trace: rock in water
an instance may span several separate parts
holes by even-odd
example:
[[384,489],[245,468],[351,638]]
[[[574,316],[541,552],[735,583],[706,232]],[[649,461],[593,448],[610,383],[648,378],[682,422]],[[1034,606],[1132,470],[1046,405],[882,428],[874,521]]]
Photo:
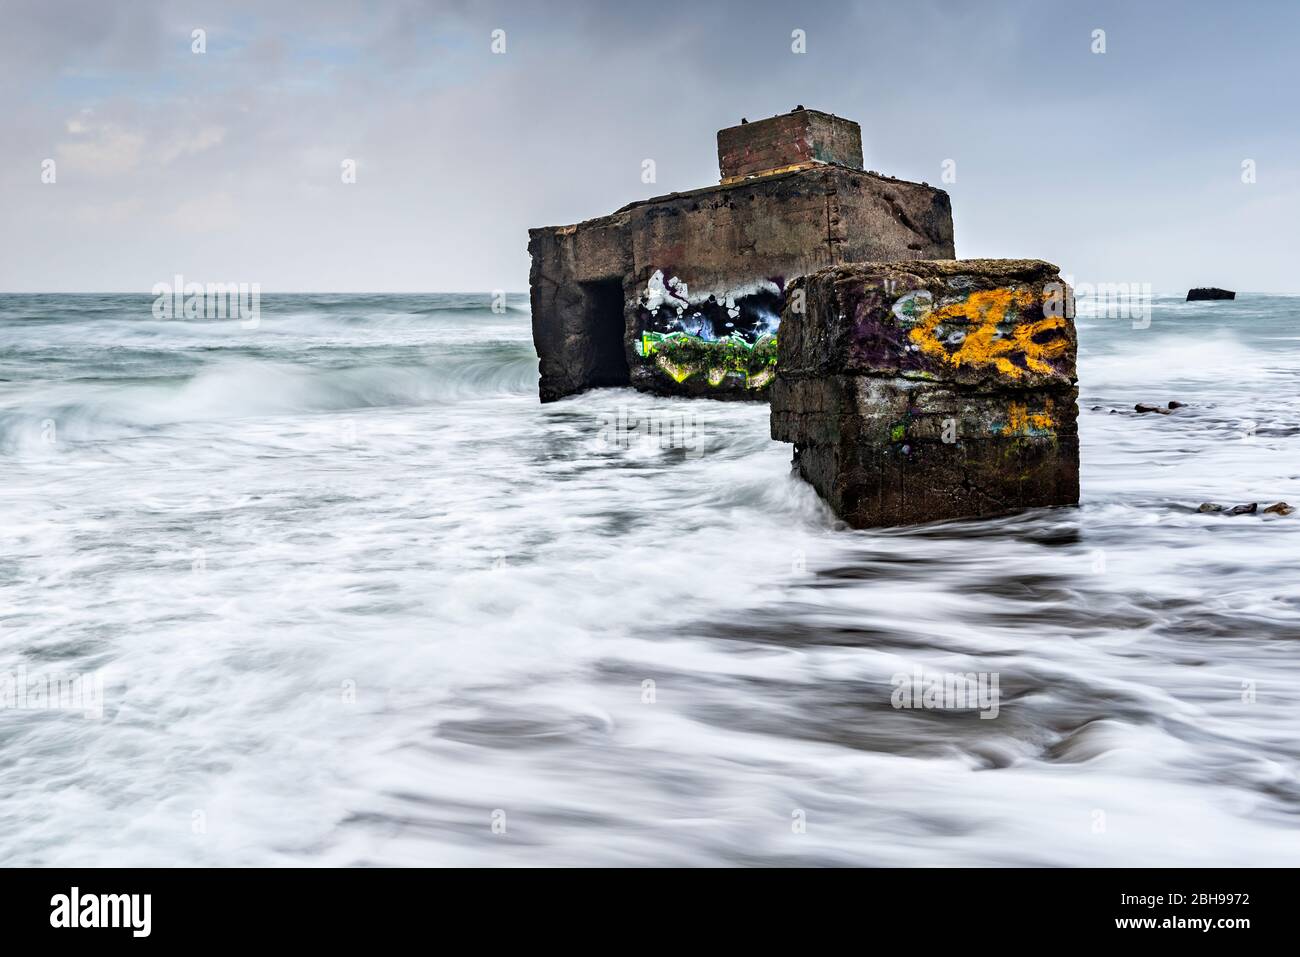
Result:
[[1235,300],[1236,292],[1215,287],[1199,287],[1189,290],[1185,301]]
[[[1200,505],[1196,511],[1203,513],[1221,513],[1229,515],[1255,514],[1258,510],[1258,503],[1251,503],[1239,505],[1230,508],[1214,503],[1206,503]],[[1263,509],[1261,513],[1270,514],[1288,515],[1295,511],[1294,507],[1290,506],[1285,502],[1278,502]]]
[[797,469],[845,521],[855,527],[887,526],[999,513],[1026,507],[1077,504],[1079,494],[1075,331],[1071,293],[1052,264],[1033,260],[860,262],[830,267],[795,281],[788,292],[782,322],[776,378],[771,391],[773,438],[794,443]]
[[1140,414],[1151,413],[1166,415],[1171,414],[1171,409],[1144,403],[1139,403],[1135,405],[1135,411]]

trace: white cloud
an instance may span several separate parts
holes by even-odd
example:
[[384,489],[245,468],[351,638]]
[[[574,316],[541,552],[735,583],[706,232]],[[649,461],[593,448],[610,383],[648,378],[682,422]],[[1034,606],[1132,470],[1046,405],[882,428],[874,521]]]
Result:
[[67,122],[67,129],[76,139],[58,144],[56,154],[62,171],[95,176],[114,176],[134,171],[140,166],[144,153],[145,139],[143,135],[108,124],[94,124],[82,118],[75,118]]
[[161,135],[153,136],[146,132],[129,129],[118,123],[98,120],[89,109],[65,121],[65,129],[74,138],[61,143],[56,147],[60,165],[75,173],[108,177],[133,173],[144,167],[170,165],[180,158],[201,153],[221,144],[226,138],[226,128],[211,124],[194,129],[170,130]]
[[165,166],[183,156],[201,153],[224,142],[226,132],[224,128],[217,126],[206,126],[192,132],[179,135],[174,138],[156,154],[159,162]]
[[232,195],[226,192],[220,192],[185,200],[172,212],[165,217],[166,224],[178,230],[187,233],[209,233],[229,230],[239,226],[242,217],[236,207]]
[[93,203],[75,208],[72,212],[72,217],[79,225],[90,227],[108,225],[118,225],[132,221],[140,214],[144,205],[137,197],[101,203]]

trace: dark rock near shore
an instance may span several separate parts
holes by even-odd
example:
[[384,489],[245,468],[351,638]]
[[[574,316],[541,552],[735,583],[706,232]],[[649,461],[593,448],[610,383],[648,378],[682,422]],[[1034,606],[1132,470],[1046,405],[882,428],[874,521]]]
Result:
[[1076,345],[1071,294],[1053,265],[1032,259],[855,263],[826,269],[795,282],[788,292],[779,345],[778,372],[771,393],[773,438],[794,443],[797,469],[844,520],[855,527],[887,526],[993,514],[1029,507],[1078,503]]
[[1135,411],[1140,414],[1152,413],[1166,415],[1171,414],[1171,409],[1169,408],[1143,403],[1139,403],[1135,405]]
[[1189,290],[1185,301],[1235,300],[1236,292],[1215,287],[1199,287]]
[[1215,503],[1206,502],[1200,505],[1196,511],[1203,513],[1221,513],[1226,515],[1259,514],[1276,514],[1285,516],[1293,513],[1296,509],[1285,502],[1278,502],[1259,511],[1258,503],[1251,503],[1228,507]]

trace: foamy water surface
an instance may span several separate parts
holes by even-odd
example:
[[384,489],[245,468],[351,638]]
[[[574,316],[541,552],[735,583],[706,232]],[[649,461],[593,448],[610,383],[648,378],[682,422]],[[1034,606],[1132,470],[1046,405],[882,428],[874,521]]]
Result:
[[[1229,303],[1156,302],[1149,329],[1080,310],[1082,506],[898,530],[848,531],[789,470],[791,447],[769,440],[766,405],[668,400],[608,389],[540,406],[526,303],[493,314],[488,296],[264,296],[262,324],[153,320],[147,296],[0,296],[0,675],[98,675],[103,716],[32,706],[0,709],[0,863],[11,865],[804,864],[925,865],[1293,865],[1299,852],[1300,517],[1201,515],[1197,504],[1300,501],[1300,299],[1249,295]],[[914,672],[997,674],[1000,712],[893,708],[893,677]],[[686,424],[688,443],[610,439],[616,421]],[[1170,417],[1109,413],[1172,398],[1189,404]]]

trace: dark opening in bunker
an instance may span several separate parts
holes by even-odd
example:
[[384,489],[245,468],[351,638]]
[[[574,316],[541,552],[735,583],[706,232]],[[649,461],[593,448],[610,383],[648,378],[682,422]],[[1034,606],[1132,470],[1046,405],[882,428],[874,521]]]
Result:
[[624,294],[621,279],[611,279],[584,283],[585,317],[584,323],[592,348],[592,363],[587,383],[589,387],[626,386],[630,384],[630,373],[625,344]]

